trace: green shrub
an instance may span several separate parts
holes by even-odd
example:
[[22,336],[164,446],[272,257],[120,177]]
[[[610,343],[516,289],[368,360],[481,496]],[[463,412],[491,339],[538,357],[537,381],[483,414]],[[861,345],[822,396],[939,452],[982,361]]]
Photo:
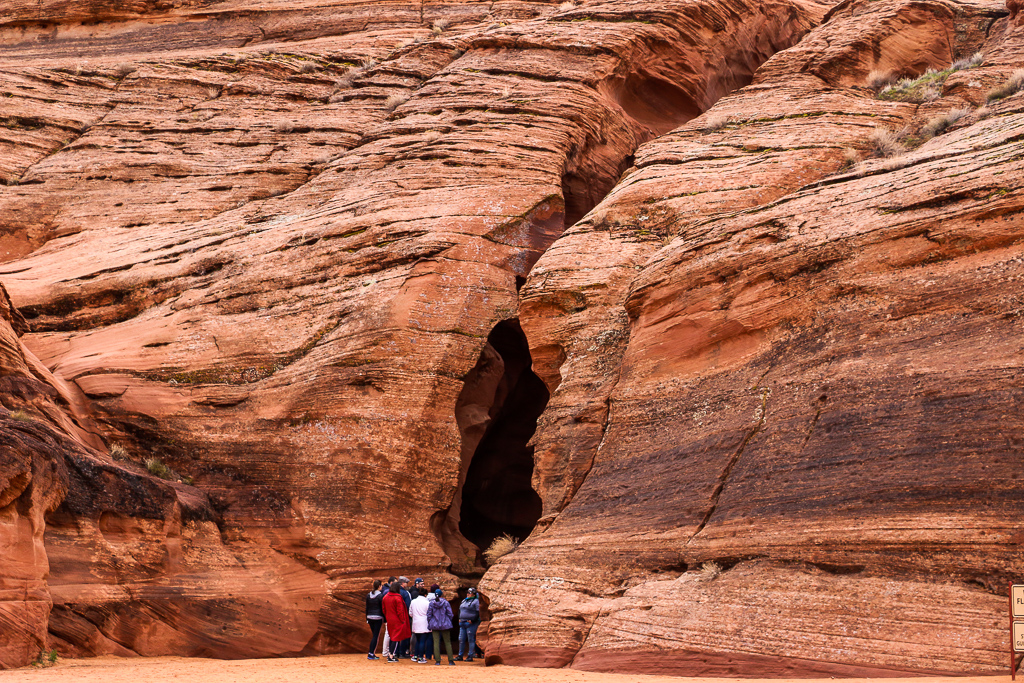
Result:
[[159,459],[154,457],[146,459],[144,463],[147,470],[151,474],[165,480],[177,480],[177,474]]

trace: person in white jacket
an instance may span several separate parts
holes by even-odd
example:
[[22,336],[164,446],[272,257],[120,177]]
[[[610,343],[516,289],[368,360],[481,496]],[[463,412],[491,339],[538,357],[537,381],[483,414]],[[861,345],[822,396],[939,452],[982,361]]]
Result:
[[411,601],[409,611],[415,648],[413,662],[427,663],[426,654],[428,641],[430,640],[430,631],[427,616],[429,601],[425,595],[420,595]]

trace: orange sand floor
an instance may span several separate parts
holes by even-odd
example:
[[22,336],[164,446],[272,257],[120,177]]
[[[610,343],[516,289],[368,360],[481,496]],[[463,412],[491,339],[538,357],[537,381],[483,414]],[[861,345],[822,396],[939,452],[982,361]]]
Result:
[[[405,661],[395,664],[366,660],[365,655],[335,655],[307,658],[243,660],[232,661],[174,657],[139,658],[127,659],[110,657],[76,660],[62,660],[52,667],[39,669],[32,667],[0,672],[1,683],[65,683],[69,681],[104,683],[154,683],[177,681],[208,681],[219,683],[370,683],[383,680],[392,683],[437,681],[445,683],[625,683],[632,681],[647,683],[757,683],[754,679],[708,678],[682,678],[644,675],[591,673],[565,669],[539,669],[505,666],[484,667],[482,662],[459,663],[455,666],[410,663]],[[910,678],[904,679],[839,679],[844,683],[1002,683],[1011,679],[1007,676]],[[810,679],[796,679],[794,683],[816,683]],[[777,683],[789,679],[765,679]]]

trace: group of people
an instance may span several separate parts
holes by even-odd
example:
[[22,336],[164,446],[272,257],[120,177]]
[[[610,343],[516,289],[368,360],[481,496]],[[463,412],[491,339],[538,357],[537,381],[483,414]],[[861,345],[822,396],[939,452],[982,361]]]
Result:
[[426,663],[431,656],[437,665],[441,664],[440,644],[443,640],[449,665],[455,665],[456,661],[473,662],[476,651],[476,634],[480,621],[480,607],[476,588],[470,587],[466,598],[459,604],[457,624],[458,628],[458,655],[453,657],[451,631],[456,625],[454,610],[439,585],[435,584],[427,590],[423,579],[417,578],[412,587],[408,587],[409,579],[404,577],[389,577],[388,582],[374,581],[372,590],[366,596],[366,618],[371,630],[368,659],[381,659],[375,654],[381,630],[384,631],[382,654],[388,662],[396,662],[402,658],[410,658],[413,662]]

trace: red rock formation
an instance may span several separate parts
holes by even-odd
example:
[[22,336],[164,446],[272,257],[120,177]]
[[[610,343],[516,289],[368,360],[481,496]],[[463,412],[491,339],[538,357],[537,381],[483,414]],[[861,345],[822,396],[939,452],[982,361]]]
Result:
[[[749,87],[717,104],[708,114],[638,149],[635,169],[586,219],[566,233],[539,261],[524,288],[520,317],[553,397],[536,435],[537,484],[544,502],[545,524],[518,551],[489,572],[480,587],[492,598],[491,661],[702,675],[834,675],[997,670],[1005,659],[1004,587],[1022,558],[1016,424],[1020,401],[1016,282],[1021,234],[1020,96],[968,114],[948,132],[922,143],[922,126],[937,114],[983,102],[986,91],[1020,65],[1021,34],[999,22],[985,32],[999,8],[912,3],[843,3],[799,45],[770,59]],[[936,101],[919,104],[880,100],[860,84],[874,68],[918,74],[980,48],[986,56],[981,67],[949,74]],[[843,169],[848,149],[869,158],[873,130],[907,128],[912,152]],[[573,263],[586,252],[599,270]]]
[[[822,27],[762,67],[754,83],[698,116],[820,21],[826,8],[812,2],[589,2],[574,6],[527,2],[270,4],[258,13],[235,4],[52,2],[12,4],[0,13],[0,143],[3,279],[32,330],[22,336],[56,397],[47,418],[60,441],[39,462],[65,463],[67,484],[31,509],[36,556],[44,512],[49,579],[40,563],[14,577],[38,592],[31,629],[4,648],[4,666],[26,662],[47,640],[68,654],[300,655],[364,647],[361,595],[372,578],[397,572],[465,582],[484,569],[475,542],[543,516],[529,542],[488,572],[482,585],[495,613],[487,656],[515,663],[640,670],[838,672],[988,669],[995,661],[988,589],[1007,575],[1018,529],[998,520],[1020,505],[1011,481],[988,512],[980,494],[1009,466],[1006,448],[985,445],[1013,408],[1012,320],[973,291],[1010,291],[989,272],[1014,270],[1017,96],[967,118],[897,163],[879,160],[839,175],[846,146],[865,153],[876,127],[920,127],[929,116],[979,100],[1020,62],[1019,39],[993,4],[882,1],[833,7]],[[948,76],[942,97],[926,105],[878,100],[860,85],[873,69],[916,75],[983,46],[985,66]],[[503,412],[544,407],[519,348],[519,324],[529,340],[534,372],[552,395],[531,443],[532,424],[505,422]],[[928,636],[903,608],[924,589],[949,613]],[[972,373],[934,352],[939,344],[976,352],[998,339]],[[957,438],[948,416],[968,411],[979,426],[974,440]],[[522,457],[535,447],[534,493],[525,488]],[[709,559],[727,566],[720,578],[688,571]],[[949,378],[984,393],[972,398],[950,388]],[[853,589],[862,601],[844,612],[841,597]],[[468,515],[493,523],[470,534]],[[482,466],[475,451],[499,440]]]

